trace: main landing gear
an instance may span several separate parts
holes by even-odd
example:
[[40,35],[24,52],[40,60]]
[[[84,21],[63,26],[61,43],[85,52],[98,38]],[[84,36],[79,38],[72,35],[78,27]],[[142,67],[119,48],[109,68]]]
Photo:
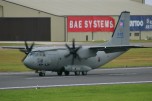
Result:
[[[70,72],[68,71],[58,71],[57,74],[58,76],[62,76],[63,72],[64,72],[65,77],[66,76],[69,76],[70,74]],[[81,71],[77,71],[73,73],[77,76],[78,76],[82,74],[83,75],[87,75],[87,72],[86,71],[80,72]],[[35,71],[36,74],[37,72],[40,77],[46,76],[45,75],[45,71]]]
[[[57,74],[58,76],[62,76],[63,71],[58,71]],[[69,76],[70,72],[68,71],[64,71],[65,76]]]
[[[73,73],[77,76],[79,76],[80,74],[84,75],[87,75],[87,72],[86,71],[82,72],[77,71]],[[62,76],[63,71],[58,71],[57,74],[58,76]],[[70,72],[68,71],[64,71],[65,76],[69,76]]]
[[76,76],[80,75],[82,72],[82,75],[87,75],[87,72],[85,71],[81,72],[77,71],[78,72],[74,72]]

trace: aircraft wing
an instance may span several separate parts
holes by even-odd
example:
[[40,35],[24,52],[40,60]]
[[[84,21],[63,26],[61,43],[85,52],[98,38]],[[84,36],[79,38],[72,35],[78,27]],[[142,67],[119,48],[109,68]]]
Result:
[[[62,50],[66,50],[66,48],[64,47],[34,47],[32,51],[35,52],[37,52],[44,51],[42,52],[47,51],[53,51]],[[0,48],[7,49],[16,49],[23,50],[27,48],[24,46],[3,46]]]
[[101,51],[105,51],[107,53],[111,53],[115,52],[126,51],[131,48],[147,48],[140,45],[115,45],[113,46],[92,46],[88,49],[92,50]]
[[9,49],[26,49],[25,46],[3,46],[0,48]]

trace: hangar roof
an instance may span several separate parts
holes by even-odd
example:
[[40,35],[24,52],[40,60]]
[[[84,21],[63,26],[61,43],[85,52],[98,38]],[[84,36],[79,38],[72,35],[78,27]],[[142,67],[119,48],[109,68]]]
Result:
[[118,15],[123,11],[130,11],[132,15],[152,15],[152,6],[150,6],[136,2],[129,0],[4,0],[12,3],[22,5],[22,6],[38,10],[52,14],[61,16],[68,15]]

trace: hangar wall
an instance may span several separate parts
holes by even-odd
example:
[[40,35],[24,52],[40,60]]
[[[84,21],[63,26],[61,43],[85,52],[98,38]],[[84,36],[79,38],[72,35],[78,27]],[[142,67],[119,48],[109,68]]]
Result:
[[[51,22],[50,29],[50,41],[71,41],[74,37],[76,40],[77,41],[84,41],[89,40],[87,41],[98,40],[109,40],[111,38],[112,32],[81,32],[83,33],[79,32],[76,33],[72,32],[67,32],[67,16],[69,15],[64,16],[60,16],[56,15],[41,11],[21,5],[13,3],[6,1],[0,0],[0,16],[3,17],[36,17],[47,17],[51,18],[50,24]],[[151,31],[144,31],[140,32],[131,32],[131,39],[146,39],[148,35],[148,37],[152,37]],[[118,16],[112,16],[115,20],[115,22],[117,22]],[[140,0],[141,3],[144,0]],[[133,1],[137,1],[139,0],[135,0]],[[139,35],[141,32],[141,36]]]
[[65,24],[64,17],[62,17],[51,14],[44,12],[34,9],[30,8],[20,5],[17,4],[4,1],[0,1],[0,16],[7,17],[29,17],[27,18],[32,17],[50,17],[51,19],[50,32],[51,30],[50,34],[51,38],[50,37],[50,41],[65,41],[64,34],[66,33],[63,33],[65,28],[64,27],[64,22]]
[[144,0],[133,0],[131,1],[141,2],[139,3],[144,3],[146,1]]

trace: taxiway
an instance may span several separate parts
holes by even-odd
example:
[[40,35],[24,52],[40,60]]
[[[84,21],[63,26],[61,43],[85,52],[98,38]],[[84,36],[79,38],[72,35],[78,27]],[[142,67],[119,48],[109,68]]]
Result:
[[89,72],[88,71],[88,75],[84,76],[74,76],[74,74],[72,74],[69,76],[57,76],[56,73],[48,72],[47,72],[45,77],[40,77],[36,74],[33,72],[26,72],[22,73],[18,72],[12,73],[0,73],[0,89],[8,89],[27,88],[33,88],[50,87],[69,86],[73,86],[88,85],[92,85],[111,84],[117,84],[136,83],[152,83],[152,67],[139,67],[137,68],[125,68],[107,69],[96,69]]

